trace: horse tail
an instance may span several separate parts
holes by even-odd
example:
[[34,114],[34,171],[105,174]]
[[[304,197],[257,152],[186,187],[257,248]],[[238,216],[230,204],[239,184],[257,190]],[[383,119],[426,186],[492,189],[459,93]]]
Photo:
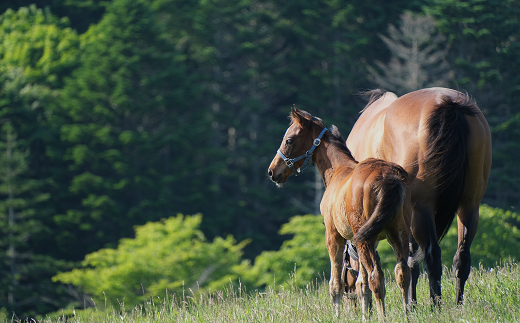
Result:
[[436,180],[436,187],[438,191],[435,213],[435,221],[437,240],[440,241],[446,234],[454,218],[464,186],[465,179],[468,168],[468,149],[469,125],[465,117],[478,114],[478,108],[474,100],[466,94],[462,94],[454,98],[444,95],[427,121],[429,133],[427,140],[427,150],[420,162],[429,164],[424,178],[432,178]]
[[395,219],[402,207],[404,202],[406,191],[406,187],[402,176],[394,175],[390,175],[381,178],[373,183],[372,190],[376,195],[376,206],[370,217],[354,235],[354,240],[357,242],[363,242],[377,237],[391,221]]

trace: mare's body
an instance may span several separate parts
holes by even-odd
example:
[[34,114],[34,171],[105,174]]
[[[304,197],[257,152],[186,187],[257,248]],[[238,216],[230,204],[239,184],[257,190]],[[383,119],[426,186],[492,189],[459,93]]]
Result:
[[[470,271],[470,247],[477,229],[479,205],[486,189],[491,165],[491,136],[488,123],[474,101],[466,95],[454,90],[442,88],[430,88],[409,93],[399,98],[395,94],[382,91],[378,92],[374,91],[375,96],[363,111],[353,128],[346,142],[355,159],[361,160],[371,157],[378,158],[399,164],[407,171],[410,177],[413,211],[411,228],[413,236],[411,240],[414,253],[419,245],[424,254],[424,266],[430,280],[430,295],[435,303],[441,295],[440,282],[442,273],[441,252],[438,243],[449,227],[456,212],[458,229],[458,248],[454,258],[454,266],[457,279],[456,286],[457,302],[462,304],[464,287]],[[412,263],[412,274],[411,299],[416,302],[415,289],[419,272],[417,264]]]

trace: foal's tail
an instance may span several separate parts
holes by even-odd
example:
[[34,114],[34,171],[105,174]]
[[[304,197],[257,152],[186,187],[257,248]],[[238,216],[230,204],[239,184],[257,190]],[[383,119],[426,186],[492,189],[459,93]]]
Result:
[[395,175],[388,175],[373,183],[373,191],[376,195],[377,203],[372,214],[369,219],[365,222],[354,236],[354,240],[357,242],[361,242],[369,240],[376,237],[383,231],[387,224],[394,220],[403,206],[406,190],[405,184],[402,177]]

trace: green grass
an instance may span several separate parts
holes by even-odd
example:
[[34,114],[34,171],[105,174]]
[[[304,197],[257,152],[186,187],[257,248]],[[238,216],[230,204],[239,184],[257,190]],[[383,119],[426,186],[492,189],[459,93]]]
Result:
[[[199,293],[188,290],[182,295],[175,295],[163,300],[156,298],[131,310],[125,309],[123,304],[112,306],[108,305],[106,310],[100,310],[106,304],[99,304],[94,308],[73,311],[69,314],[43,319],[38,322],[86,322],[98,323],[113,322],[146,323],[158,322],[243,322],[247,323],[260,322],[339,322],[334,316],[326,282],[322,280],[301,288],[293,287],[288,289],[268,287],[265,292],[249,291],[233,288],[212,293]],[[520,267],[513,262],[492,269],[474,268],[466,285],[465,304],[461,307],[455,305],[455,278],[452,271],[445,267],[442,284],[443,298],[443,306],[432,310],[428,297],[429,293],[426,277],[422,274],[418,286],[418,305],[409,315],[409,322],[520,322]],[[400,306],[399,288],[387,271],[387,288],[386,305],[388,322],[406,322]],[[360,309],[349,308],[344,304],[340,322],[362,322]],[[377,314],[374,309],[370,321],[377,321]],[[14,322],[9,317],[3,322]]]

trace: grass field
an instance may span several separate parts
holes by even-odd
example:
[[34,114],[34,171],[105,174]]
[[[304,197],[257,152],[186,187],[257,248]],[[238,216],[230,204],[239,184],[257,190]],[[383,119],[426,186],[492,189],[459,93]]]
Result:
[[[123,322],[135,323],[172,322],[339,322],[334,316],[326,282],[318,279],[315,284],[300,288],[295,287],[288,289],[269,287],[263,292],[231,288],[225,291],[205,294],[187,291],[182,295],[173,295],[168,299],[152,299],[147,303],[133,309],[125,309],[123,303],[116,306],[108,304],[104,311],[105,304],[98,304],[97,308],[75,311],[71,314],[45,318],[38,322],[90,322],[94,323]],[[520,267],[513,262],[492,269],[474,268],[466,285],[465,304],[461,307],[455,306],[455,279],[451,270],[444,268],[442,286],[443,306],[432,310],[428,297],[429,293],[426,277],[422,274],[418,287],[418,304],[408,317],[408,322],[520,322]],[[399,288],[387,271],[387,288],[386,305],[388,322],[406,322],[400,306]],[[340,322],[362,322],[360,310],[349,308],[344,305]],[[377,314],[374,309],[369,321],[377,321]],[[5,322],[17,321],[10,318],[4,318]]]

